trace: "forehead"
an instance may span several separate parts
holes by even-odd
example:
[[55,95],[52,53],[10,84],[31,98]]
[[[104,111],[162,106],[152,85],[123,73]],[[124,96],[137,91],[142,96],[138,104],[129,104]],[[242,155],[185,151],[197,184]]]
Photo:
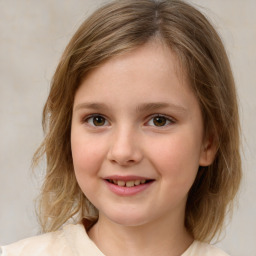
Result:
[[[169,72],[170,76],[176,75],[180,82],[181,83],[188,83],[187,73],[180,60],[179,56],[168,46],[164,43],[162,39],[155,37],[157,38],[152,39],[143,45],[131,50],[123,52],[104,61],[95,68],[88,72],[82,80],[81,84],[87,80],[94,79],[98,76],[94,75],[104,74],[105,78],[114,78],[112,75],[114,70],[124,74],[128,75],[132,73],[134,79],[140,79],[145,73],[145,71],[150,73],[156,77],[161,75],[164,72]],[[132,71],[134,71],[133,66],[138,70],[137,75]]]
[[130,52],[119,55],[110,59],[97,68],[90,72],[85,78],[81,84],[75,96],[75,105],[86,103],[85,105],[99,104],[106,103],[112,108],[117,107],[125,109],[136,109],[140,105],[151,103],[156,104],[163,103],[169,105],[183,106],[186,109],[197,103],[195,97],[181,71],[179,62],[175,54],[167,47],[161,43],[152,41]]

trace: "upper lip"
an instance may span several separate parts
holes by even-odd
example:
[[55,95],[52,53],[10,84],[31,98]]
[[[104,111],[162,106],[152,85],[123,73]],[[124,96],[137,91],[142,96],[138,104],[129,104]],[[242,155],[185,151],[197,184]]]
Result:
[[114,175],[110,176],[104,177],[105,180],[111,180],[126,181],[124,182],[128,181],[143,180],[153,180],[152,178],[139,176],[131,175],[125,176],[117,175]]

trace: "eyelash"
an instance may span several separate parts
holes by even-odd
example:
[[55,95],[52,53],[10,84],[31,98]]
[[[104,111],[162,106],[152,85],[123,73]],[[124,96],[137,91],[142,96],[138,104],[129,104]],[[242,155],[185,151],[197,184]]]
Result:
[[[107,122],[107,117],[106,119],[103,115],[99,114],[93,114],[88,116],[84,118],[83,118],[82,122],[85,123],[86,123],[93,127],[102,127],[106,126],[105,123],[106,122],[110,123],[109,122],[108,120]],[[95,118],[98,117],[103,118],[105,122],[104,123],[104,125],[100,125],[98,126],[90,124],[89,121],[91,119]],[[93,123],[93,120],[92,121]]]
[[[106,117],[103,116],[105,115],[97,114],[93,114],[89,116],[86,116],[88,117],[82,119],[82,122],[85,123],[86,123],[93,127],[104,127],[108,125],[109,123],[109,122]],[[160,114],[154,114],[156,115],[152,115],[147,118],[149,120],[144,124],[149,124],[151,120],[153,122],[154,122],[154,118],[164,118],[164,124],[159,126],[153,124],[153,125],[147,125],[149,126],[161,128],[163,128],[167,126],[171,125],[175,123],[175,120],[172,118],[171,118],[168,116]],[[94,125],[90,124],[89,120],[92,119],[92,123],[93,121],[94,123],[93,118],[97,118],[95,117],[103,118],[104,120],[104,121],[103,125],[98,125],[100,126],[95,125],[95,122]],[[105,124],[107,121],[107,125]]]
[[151,125],[150,126],[161,128],[163,128],[167,126],[171,125],[175,123],[175,120],[174,119],[169,117],[170,116],[159,114],[154,114],[156,115],[152,115],[148,118],[151,118],[145,123],[149,123],[150,121],[155,122],[153,121],[155,117],[156,118],[163,118],[166,120],[164,121],[168,123],[166,124],[165,122],[163,126]]

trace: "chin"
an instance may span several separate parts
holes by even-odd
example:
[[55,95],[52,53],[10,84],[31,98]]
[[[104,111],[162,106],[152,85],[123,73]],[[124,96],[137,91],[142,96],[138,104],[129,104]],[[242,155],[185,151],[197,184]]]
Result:
[[[123,226],[132,227],[144,225],[147,221],[145,214],[135,213],[131,213],[131,211],[127,210],[125,212],[121,212],[109,215],[105,215],[110,221]],[[146,215],[148,215],[147,213]]]

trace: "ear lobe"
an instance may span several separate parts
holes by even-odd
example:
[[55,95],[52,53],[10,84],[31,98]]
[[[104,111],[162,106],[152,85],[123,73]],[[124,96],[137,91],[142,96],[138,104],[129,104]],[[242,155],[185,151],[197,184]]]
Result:
[[202,166],[207,166],[211,165],[214,160],[217,151],[217,147],[215,141],[212,139],[208,140],[202,145],[201,153],[199,161],[199,165]]

